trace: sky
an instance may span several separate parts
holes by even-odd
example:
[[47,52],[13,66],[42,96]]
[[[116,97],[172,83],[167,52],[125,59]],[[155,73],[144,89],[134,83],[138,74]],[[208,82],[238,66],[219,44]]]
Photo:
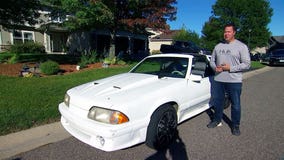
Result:
[[[175,21],[169,21],[168,24],[170,25],[170,29],[173,30],[177,29],[181,29],[183,25],[189,30],[194,31],[200,35],[201,35],[201,31],[205,21],[206,23],[211,15],[212,7],[215,4],[216,0],[177,0],[177,20]],[[269,0],[270,4],[270,6],[273,10],[273,16],[271,17],[271,21],[268,25],[269,30],[272,32],[272,36],[284,36],[284,0]]]

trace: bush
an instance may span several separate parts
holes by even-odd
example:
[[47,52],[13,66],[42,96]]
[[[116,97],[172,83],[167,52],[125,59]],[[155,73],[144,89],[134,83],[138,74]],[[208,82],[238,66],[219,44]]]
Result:
[[92,52],[90,53],[92,54],[85,54],[81,55],[81,58],[79,63],[77,64],[81,67],[79,68],[83,68],[85,67],[89,64],[93,64],[94,63],[99,62],[99,58],[98,54],[94,51]]
[[117,60],[116,57],[111,57],[113,58],[109,57],[106,57],[103,61],[104,64],[113,64],[111,65],[116,64]]
[[117,63],[119,65],[126,65],[126,62],[122,60],[118,60]]
[[10,58],[9,58],[7,62],[10,64],[14,64],[18,62],[20,58],[19,55],[15,54]]
[[54,61],[49,60],[45,62],[44,62],[40,65],[40,69],[42,73],[48,75],[57,74],[60,68],[58,63]]
[[45,48],[42,44],[38,43],[30,42],[25,42],[27,43],[16,44],[12,45],[9,51],[12,53],[20,54],[23,53],[45,53]]
[[14,54],[6,53],[1,53],[0,56],[0,63],[4,63],[8,61],[13,55]]
[[92,51],[90,56],[89,57],[89,64],[95,63],[100,61],[99,58],[100,60],[99,55],[96,51]]

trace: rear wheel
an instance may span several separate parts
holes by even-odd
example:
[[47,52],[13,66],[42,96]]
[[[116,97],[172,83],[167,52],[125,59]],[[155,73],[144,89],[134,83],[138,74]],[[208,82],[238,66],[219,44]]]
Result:
[[176,111],[171,105],[167,104],[160,107],[152,114],[150,122],[147,129],[146,145],[150,147],[150,148],[157,149],[157,150],[165,148],[173,141],[176,136],[177,132],[177,118]]

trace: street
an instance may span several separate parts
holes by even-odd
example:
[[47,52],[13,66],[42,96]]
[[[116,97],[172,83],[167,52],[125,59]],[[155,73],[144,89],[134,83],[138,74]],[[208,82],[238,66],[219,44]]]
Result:
[[210,120],[209,115],[210,112],[205,112],[183,123],[178,126],[179,135],[179,139],[166,150],[158,152],[147,147],[144,143],[127,149],[111,152],[105,152],[91,147],[83,143],[72,137],[55,143],[49,144],[21,154],[8,158],[10,160],[52,160],[71,160],[69,159],[84,160],[90,159],[99,160],[107,160],[111,159],[118,160],[130,160],[134,159],[143,160],[167,159],[180,160],[224,160],[228,159],[239,160],[284,160],[284,92],[284,87],[283,83],[284,75],[284,67],[273,67],[273,69],[265,73],[259,74],[244,80],[242,94],[242,105],[241,134],[239,137],[233,136],[227,123],[230,118],[230,108],[226,110],[223,120],[223,126],[212,129],[208,129],[206,126]]

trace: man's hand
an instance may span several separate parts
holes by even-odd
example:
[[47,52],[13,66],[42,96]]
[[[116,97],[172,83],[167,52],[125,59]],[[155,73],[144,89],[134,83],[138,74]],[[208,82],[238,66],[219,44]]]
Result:
[[221,64],[223,65],[216,66],[215,72],[216,71],[218,73],[225,71],[230,71],[230,65],[228,64]]
[[222,64],[221,67],[223,71],[230,71],[230,64]]
[[216,71],[218,73],[223,72],[222,66],[216,66],[215,72]]

